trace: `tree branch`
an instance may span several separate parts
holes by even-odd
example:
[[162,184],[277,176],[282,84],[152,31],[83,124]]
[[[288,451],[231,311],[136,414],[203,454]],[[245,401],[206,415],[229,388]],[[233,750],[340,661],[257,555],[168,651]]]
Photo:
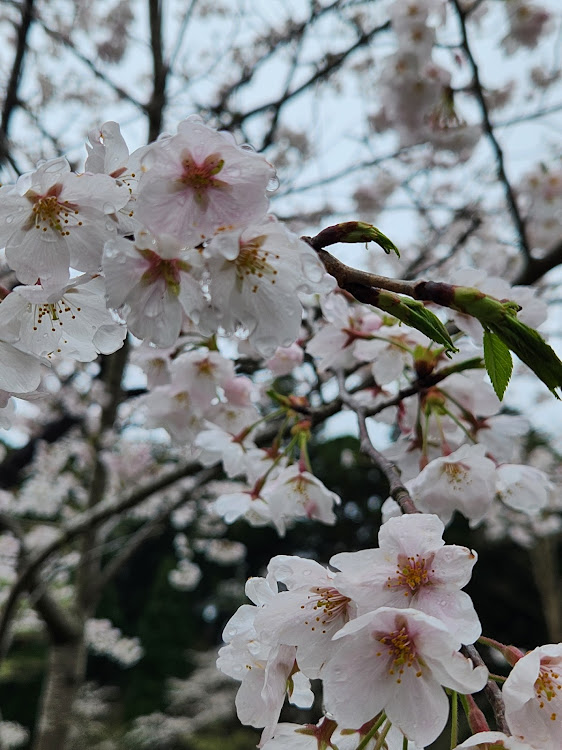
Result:
[[0,167],[4,161],[8,161],[19,175],[19,170],[12,159],[8,143],[8,134],[11,117],[18,104],[18,90],[24,63],[28,34],[32,23],[34,0],[25,0],[21,4],[21,21],[17,29],[16,50],[12,67],[6,89],[6,93],[3,104],[0,128]]
[[489,114],[487,104],[484,96],[482,84],[480,80],[478,67],[469,44],[467,29],[465,20],[468,12],[462,8],[459,0],[451,0],[455,8],[459,22],[462,39],[462,47],[471,68],[473,77],[472,85],[474,94],[479,104],[482,116],[482,125],[491,145],[495,155],[497,168],[497,175],[504,188],[506,202],[517,232],[520,246],[526,258],[531,258],[531,251],[526,232],[526,228],[517,204],[515,194],[505,171],[504,157],[502,149],[495,135]]
[[[39,581],[34,573],[29,579],[28,591],[33,593],[33,605],[46,626],[51,641],[56,644],[66,643],[75,639],[79,635],[80,626],[54,599],[43,582]],[[29,553],[25,546],[25,535],[18,521],[1,512],[0,517],[0,530],[10,531],[18,540],[20,544],[20,565],[27,566],[29,559]]]
[[[498,731],[503,731],[507,736],[511,735],[505,716],[505,707],[500,689],[493,679],[489,679],[484,691],[489,702],[492,707],[494,714]],[[472,661],[475,666],[486,666],[483,660],[474,645],[467,645],[462,647],[461,651]]]
[[414,504],[407,489],[402,482],[399,474],[394,464],[381,453],[375,449],[368,433],[366,422],[366,410],[350,396],[345,387],[345,377],[342,371],[335,372],[337,378],[342,402],[351,410],[355,412],[358,421],[361,451],[369,457],[385,476],[389,485],[389,493],[400,507],[403,513],[419,513]]
[[151,98],[145,108],[149,120],[148,143],[155,141],[162,129],[163,112],[166,105],[166,97],[165,92],[168,68],[163,59],[162,26],[162,7],[161,0],[148,0],[149,10],[150,38],[153,66],[153,89]]

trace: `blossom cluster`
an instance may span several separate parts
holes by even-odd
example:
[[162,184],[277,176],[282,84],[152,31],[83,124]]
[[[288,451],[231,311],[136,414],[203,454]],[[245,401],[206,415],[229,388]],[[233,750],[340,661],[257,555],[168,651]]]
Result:
[[155,143],[130,154],[116,123],[109,123],[91,134],[84,174],[74,173],[64,157],[47,161],[12,185],[0,187],[0,244],[5,247],[6,262],[21,284],[9,292],[5,289],[0,307],[0,390],[7,394],[28,394],[39,388],[42,364],[62,355],[85,363],[120,348],[128,330],[139,339],[163,348],[175,345],[182,330],[195,329],[201,337],[244,330],[254,348],[264,356],[272,355],[278,346],[291,345],[298,335],[302,308],[298,295],[329,290],[334,284],[311,249],[268,214],[268,186],[274,177],[273,167],[260,155],[236,144],[229,134],[213,130],[195,116],[180,124],[176,135],[163,136]]
[[443,543],[443,525],[435,515],[416,514],[392,519],[380,528],[378,549],[334,555],[328,569],[311,560],[285,556],[274,557],[269,564],[266,579],[250,579],[245,590],[255,606],[243,605],[228,623],[223,634],[227,645],[219,651],[218,667],[242,682],[235,702],[241,722],[264,727],[262,747],[275,736],[277,719],[287,693],[290,701],[301,706],[312,705],[309,679],[322,679],[326,714],[343,729],[360,730],[383,713],[407,739],[423,747],[438,738],[448,718],[448,702],[443,686],[467,694],[483,689],[488,675],[484,666],[475,667],[459,651],[462,643],[472,643],[480,636],[480,624],[469,596],[461,590],[468,582],[477,555],[467,548]]

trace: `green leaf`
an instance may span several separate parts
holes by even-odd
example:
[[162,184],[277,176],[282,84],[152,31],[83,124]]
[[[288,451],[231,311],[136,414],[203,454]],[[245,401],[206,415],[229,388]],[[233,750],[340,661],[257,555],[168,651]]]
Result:
[[562,388],[562,363],[554,351],[547,343],[538,332],[523,323],[513,315],[507,314],[500,320],[488,324],[488,328],[502,340],[537,376],[558,399],[555,388]]
[[495,334],[488,330],[485,330],[483,339],[484,357],[485,365],[498,399],[502,400],[513,370],[513,364],[511,354],[507,345]]
[[458,352],[445,326],[436,315],[425,307],[422,302],[382,290],[377,290],[378,294],[376,306],[408,325],[418,330],[445,348],[446,352]]

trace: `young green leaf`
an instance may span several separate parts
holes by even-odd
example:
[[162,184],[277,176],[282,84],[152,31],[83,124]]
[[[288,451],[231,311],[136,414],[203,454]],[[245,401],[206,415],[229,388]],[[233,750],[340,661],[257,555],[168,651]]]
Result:
[[523,323],[514,315],[506,314],[503,319],[487,324],[490,331],[498,336],[537,376],[551,391],[558,398],[555,388],[562,388],[562,363],[554,351],[546,342],[538,332]]
[[454,352],[458,351],[454,345],[446,328],[439,318],[419,301],[415,300],[382,290],[377,290],[377,301],[371,303],[408,325],[420,331],[437,343],[443,346],[446,352]]
[[495,334],[488,330],[485,330],[483,339],[484,359],[486,368],[497,396],[502,401],[507,386],[511,377],[513,366],[511,354],[507,345]]

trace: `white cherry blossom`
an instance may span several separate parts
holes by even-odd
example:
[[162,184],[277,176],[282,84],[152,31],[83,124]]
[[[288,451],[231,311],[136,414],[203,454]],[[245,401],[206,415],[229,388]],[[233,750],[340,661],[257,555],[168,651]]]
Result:
[[486,667],[473,667],[471,662],[459,653],[460,643],[441,621],[417,610],[382,607],[373,612],[367,613],[346,624],[333,638],[341,643],[322,671],[326,708],[341,726],[358,729],[383,709],[389,719],[411,740],[422,745],[430,744],[438,737],[446,725],[449,709],[447,698],[442,686],[464,693],[471,693],[483,689],[487,679]]
[[501,464],[496,471],[498,496],[509,507],[531,515],[535,515],[548,506],[550,494],[554,492],[554,488],[545,472],[531,466],[516,464]]
[[543,750],[558,750],[562,745],[562,643],[544,645],[536,648],[517,661],[504,684],[502,690],[508,726],[515,737]]
[[13,341],[26,351],[49,358],[55,355],[67,356],[82,362],[92,361],[100,354],[110,354],[121,347],[127,332],[126,327],[116,322],[106,307],[104,297],[105,288],[103,279],[99,276],[93,278],[86,273],[66,283],[62,288],[49,292],[39,284],[31,286],[17,286],[0,304],[0,313],[3,325]]
[[251,225],[242,230],[225,231],[216,236],[205,251],[208,261],[212,304],[217,313],[220,325],[229,334],[240,328],[248,330],[250,344],[263,356],[271,356],[278,346],[290,346],[299,336],[303,308],[298,294],[328,291],[334,287],[336,281],[326,273],[322,264],[312,249],[284,226],[271,218],[263,223]]
[[201,310],[206,304],[197,278],[199,255],[195,252],[189,252],[172,237],[164,235],[156,238],[144,229],[136,234],[135,242],[120,237],[106,242],[103,254],[103,268],[106,279],[108,305],[118,310],[127,323],[128,328],[136,337],[161,347],[171,347],[178,339],[182,326],[184,313],[197,323]]
[[75,174],[70,171],[70,166],[64,157],[45,162],[36,171],[21,176],[14,187],[7,186],[0,188],[1,203],[0,214],[0,245],[5,245],[7,262],[24,284],[33,284],[39,279],[45,288],[58,289],[68,281],[70,266],[80,271],[99,271],[104,242],[116,233],[117,223],[110,217],[128,202],[129,194],[125,185],[118,186],[108,175]]
[[412,514],[390,519],[381,526],[379,533],[379,549],[368,549],[353,553],[340,553],[331,558],[330,565],[341,571],[335,576],[334,586],[354,601],[360,615],[382,606],[411,607],[438,618],[465,644],[473,643],[481,634],[481,626],[470,597],[461,590],[469,581],[477,556],[473,550],[456,545],[445,545],[443,538],[444,525],[436,515]]
[[280,555],[273,558],[268,565],[267,578],[270,585],[280,583],[287,588],[278,593],[256,616],[255,627],[263,641],[297,646],[296,657],[300,669],[311,679],[317,678],[332,649],[331,639],[355,614],[356,608],[349,598],[338,591],[334,583],[334,574],[316,562],[295,556]]
[[485,447],[478,445],[464,445],[451,454],[431,461],[416,478],[407,483],[416,507],[423,512],[434,513],[439,516],[444,523],[449,523],[455,510],[459,511],[475,524],[483,520],[491,505],[495,495],[496,468],[494,462],[485,457]]

